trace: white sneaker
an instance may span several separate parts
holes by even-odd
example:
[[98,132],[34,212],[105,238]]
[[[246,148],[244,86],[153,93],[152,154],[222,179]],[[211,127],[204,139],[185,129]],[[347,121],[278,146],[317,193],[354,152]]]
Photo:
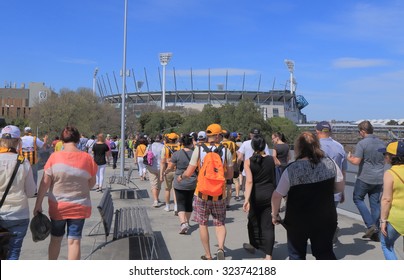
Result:
[[157,200],[155,200],[153,204],[153,207],[156,208],[160,205],[159,204]]
[[180,228],[180,230],[179,234],[186,234],[189,228],[189,227],[187,223],[183,223]]
[[164,211],[169,212],[170,212],[170,208],[169,204],[166,204],[165,209],[164,207]]

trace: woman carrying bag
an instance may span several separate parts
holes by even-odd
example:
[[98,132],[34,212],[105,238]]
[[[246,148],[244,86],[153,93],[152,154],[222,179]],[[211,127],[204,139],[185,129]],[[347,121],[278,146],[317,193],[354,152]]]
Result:
[[[28,161],[18,159],[18,150],[21,145],[20,132],[19,128],[15,126],[10,125],[2,128],[0,139],[0,192],[1,196],[0,221],[0,227],[8,231],[10,235],[7,237],[5,233],[3,238],[9,238],[8,249],[5,259],[12,260],[18,260],[21,252],[21,248],[29,225],[29,212],[28,197],[34,197],[36,188],[31,167]],[[15,178],[11,178],[14,171],[15,169]]]

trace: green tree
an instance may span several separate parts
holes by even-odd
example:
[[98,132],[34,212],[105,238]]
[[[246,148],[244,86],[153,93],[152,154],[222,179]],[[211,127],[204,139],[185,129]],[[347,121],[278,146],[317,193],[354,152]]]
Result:
[[61,130],[67,125],[73,125],[82,133],[86,135],[95,134],[101,132],[119,135],[120,129],[120,115],[116,113],[115,108],[109,103],[102,102],[94,95],[90,89],[81,88],[76,91],[66,89],[62,89],[59,94],[54,93],[49,96],[46,100],[36,103],[31,110],[30,117],[30,127],[39,127],[39,131],[53,137],[60,134]]
[[390,121],[385,124],[388,125],[399,125],[399,123],[398,122],[394,120],[390,120]]
[[234,131],[241,132],[245,135],[248,135],[251,129],[256,128],[260,129],[262,134],[266,136],[266,137],[272,133],[271,126],[264,119],[262,115],[258,106],[250,100],[242,100],[235,108],[233,122],[232,127],[235,127]]
[[284,134],[286,139],[289,144],[293,144],[295,140],[299,133],[299,128],[290,120],[286,118],[280,117],[273,117],[268,120],[268,124],[272,127],[273,132],[280,132]]

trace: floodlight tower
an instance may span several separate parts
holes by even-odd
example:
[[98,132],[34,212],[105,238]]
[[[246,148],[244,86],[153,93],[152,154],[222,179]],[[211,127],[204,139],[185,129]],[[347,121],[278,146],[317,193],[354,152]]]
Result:
[[290,73],[290,90],[292,98],[291,100],[292,105],[292,109],[294,112],[294,80],[293,76],[294,72],[294,68],[295,64],[293,60],[285,59],[284,61]]
[[96,95],[96,77],[98,73],[98,68],[95,68],[94,74],[93,77],[93,94]]
[[163,68],[163,73],[162,92],[162,102],[161,106],[163,111],[165,111],[165,92],[166,76],[166,72],[165,68],[172,56],[172,53],[166,52],[168,53],[160,53],[159,56],[160,62]]

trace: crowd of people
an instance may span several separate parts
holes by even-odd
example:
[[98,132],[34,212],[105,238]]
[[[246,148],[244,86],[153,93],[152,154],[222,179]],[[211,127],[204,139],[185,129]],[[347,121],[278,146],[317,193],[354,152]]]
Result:
[[[80,242],[85,221],[91,214],[90,190],[102,191],[105,186],[104,174],[107,166],[116,169],[119,158],[133,158],[133,164],[137,166],[139,180],[149,181],[153,208],[163,207],[166,212],[173,212],[178,217],[179,227],[178,234],[188,235],[191,220],[198,224],[201,243],[204,250],[201,260],[225,259],[226,213],[230,207],[233,199],[238,202],[243,200],[242,208],[247,214],[247,229],[249,242],[242,245],[250,254],[260,249],[265,255],[264,259],[272,260],[276,238],[275,227],[280,224],[287,230],[287,244],[289,260],[306,259],[307,249],[310,243],[312,255],[318,260],[331,260],[336,259],[333,249],[338,237],[338,224],[337,205],[345,201],[345,182],[348,162],[359,167],[353,193],[353,200],[358,209],[366,228],[363,237],[380,243],[386,259],[397,259],[394,250],[395,241],[404,234],[404,141],[395,141],[387,145],[373,134],[373,127],[369,121],[363,121],[358,126],[358,132],[363,139],[359,141],[353,153],[346,153],[343,146],[332,138],[332,127],[330,123],[324,121],[317,123],[315,133],[304,131],[289,143],[282,132],[272,132],[272,150],[259,128],[252,128],[247,139],[243,139],[241,134],[223,129],[220,124],[210,124],[205,131],[161,134],[150,136],[139,134],[122,142],[119,137],[101,133],[87,138],[74,127],[68,126],[50,143],[54,151],[46,162],[42,178],[37,178],[38,151],[47,145],[47,136],[42,140],[33,135],[29,127],[25,128],[23,137],[18,127],[8,125],[2,129],[0,141],[0,188],[2,195],[0,218],[0,226],[12,233],[6,259],[18,259],[30,219],[27,199],[36,195],[36,202],[32,212],[34,216],[43,211],[42,204],[46,194],[48,199],[51,228],[48,259],[58,259],[63,238],[67,235],[68,249],[68,259],[81,259]],[[209,231],[210,217],[212,217],[218,248],[215,254],[211,253]],[[17,168],[17,175],[7,188],[18,158],[25,158]],[[294,140],[294,157],[290,152],[290,143]],[[367,195],[369,200],[369,209],[364,200]],[[163,186],[164,190],[162,201],[159,196]],[[122,144],[127,153],[121,155]]]

